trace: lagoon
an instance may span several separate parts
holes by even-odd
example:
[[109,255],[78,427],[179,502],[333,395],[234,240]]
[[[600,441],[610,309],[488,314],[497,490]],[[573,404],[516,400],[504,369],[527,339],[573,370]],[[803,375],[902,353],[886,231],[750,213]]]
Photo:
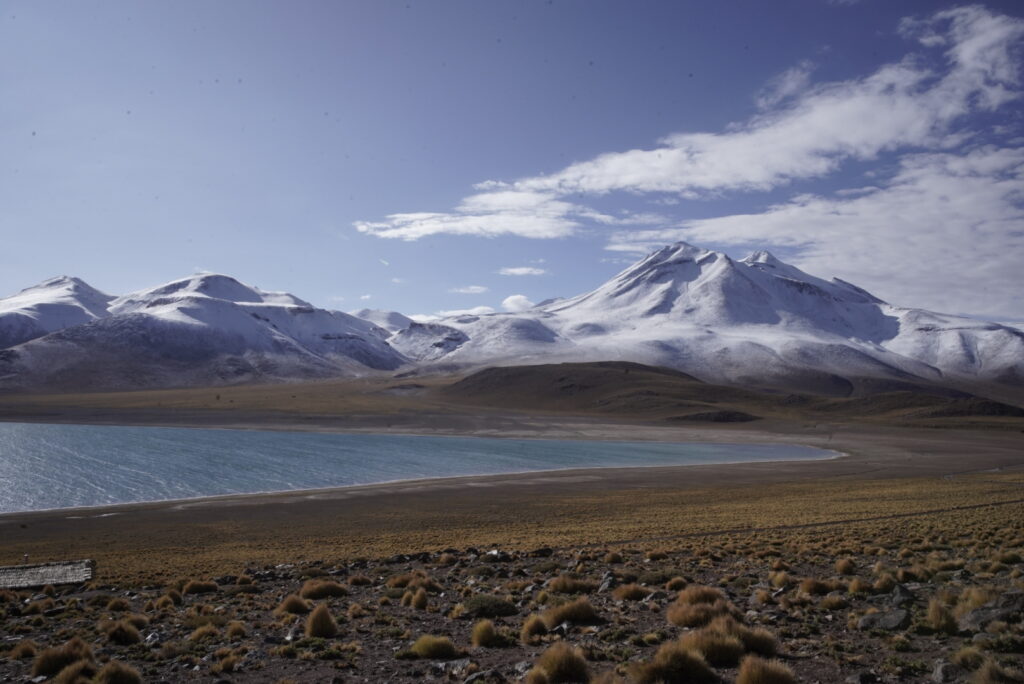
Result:
[[335,487],[414,479],[604,467],[668,466],[788,460],[817,460],[835,457],[835,452],[795,445],[630,442],[294,432],[242,430],[0,423],[0,513],[236,494]]

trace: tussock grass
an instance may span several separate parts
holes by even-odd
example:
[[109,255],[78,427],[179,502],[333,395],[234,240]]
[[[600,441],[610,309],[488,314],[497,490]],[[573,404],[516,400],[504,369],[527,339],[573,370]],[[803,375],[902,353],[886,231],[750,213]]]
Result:
[[959,666],[969,670],[975,670],[981,667],[985,660],[984,653],[975,646],[968,645],[962,647],[958,650],[950,657],[950,661]]
[[789,667],[777,660],[766,660],[756,656],[752,655],[744,658],[740,666],[736,680],[736,684],[796,684],[797,679]]
[[682,577],[677,576],[668,580],[664,585],[666,590],[671,591],[679,591],[685,588],[688,583],[686,579]]
[[541,615],[546,627],[550,630],[566,621],[572,624],[595,624],[600,623],[601,619],[596,611],[587,598],[584,597],[550,608]]
[[534,614],[527,617],[520,631],[520,641],[525,645],[531,645],[536,643],[542,635],[547,634],[548,629],[543,618],[538,615]]
[[694,585],[686,588],[677,595],[676,603],[693,605],[698,604],[714,604],[719,601],[727,601],[726,595],[719,589],[701,585]]
[[125,598],[113,598],[107,602],[106,607],[105,605],[106,610],[113,612],[123,612],[131,610],[131,605]]
[[684,648],[701,654],[708,663],[714,666],[735,666],[744,653],[743,644],[735,637],[717,630],[706,628],[683,634],[678,643]]
[[248,635],[248,631],[244,623],[236,620],[228,623],[225,633],[228,638],[232,640],[237,640],[246,638]]
[[75,662],[82,660],[92,660],[92,650],[80,637],[76,637],[61,646],[56,646],[40,651],[32,665],[32,677],[52,677]]
[[307,637],[328,638],[332,638],[338,634],[338,626],[326,603],[321,603],[310,613],[306,621],[304,632]]
[[500,636],[491,620],[485,619],[477,622],[473,627],[471,635],[471,645],[478,647],[496,647],[501,645],[505,642]]
[[428,597],[424,588],[420,587],[416,591],[411,597],[410,602],[411,607],[417,610],[425,610],[428,605]]
[[851,594],[866,594],[872,592],[872,583],[858,577],[851,580],[848,586],[848,592]]
[[75,637],[61,646],[46,649],[38,653],[33,664],[32,673],[33,677],[42,676],[53,677],[66,667],[79,661],[92,661],[93,657],[91,648],[80,637]]
[[16,644],[7,654],[10,659],[17,660],[26,659],[34,657],[38,651],[38,645],[31,639],[23,639]]
[[800,582],[799,587],[800,591],[809,595],[814,596],[818,595],[823,596],[833,591],[841,590],[845,589],[842,584],[834,581],[825,581],[814,578],[806,578]]
[[368,586],[373,584],[372,580],[368,577],[364,575],[353,575],[348,578],[348,584],[353,587],[362,586]]
[[563,683],[589,682],[589,672],[586,661],[579,649],[570,646],[564,642],[557,642],[546,649],[540,656],[535,664],[535,669],[541,671],[546,676],[546,681],[552,684]]
[[138,630],[134,624],[127,620],[123,619],[114,621],[107,621],[100,623],[99,627],[100,631],[104,633],[108,642],[124,646],[135,644],[141,642],[141,636]]
[[299,592],[300,597],[306,599],[318,600],[330,597],[343,597],[348,595],[348,590],[340,584],[332,580],[325,580],[310,579],[305,582]]
[[685,648],[678,642],[668,642],[659,647],[651,661],[634,665],[630,669],[630,678],[638,684],[653,684],[674,683],[711,684],[718,681],[718,677],[699,654]]
[[436,593],[442,591],[442,587],[422,570],[415,571],[393,576],[386,581],[385,586],[389,588],[406,588],[414,590],[420,588],[432,593]]
[[849,603],[847,599],[841,595],[835,594],[829,594],[822,598],[818,605],[820,609],[830,611],[843,609],[848,607]]
[[182,589],[182,595],[212,593],[216,592],[219,588],[215,582],[209,581],[189,580]]
[[630,583],[615,588],[612,592],[614,598],[621,601],[638,601],[648,596],[651,592],[647,589],[635,583]]
[[291,614],[298,615],[307,614],[310,610],[310,604],[295,594],[290,594],[278,605],[274,612],[277,615]]
[[83,682],[90,682],[97,673],[97,665],[91,660],[84,659],[75,662],[62,669],[52,680],[53,684],[80,684]]
[[856,569],[854,561],[850,558],[843,558],[835,562],[835,569],[837,574],[846,576],[853,575]]
[[937,632],[948,634],[955,634],[958,630],[957,622],[951,610],[938,598],[931,598],[929,602],[924,622],[929,627]]
[[416,640],[409,650],[412,655],[419,658],[443,660],[457,658],[460,654],[458,650],[453,643],[450,638],[445,636],[441,637],[430,635],[423,635]]
[[492,618],[510,616],[518,614],[519,610],[514,604],[498,596],[486,594],[477,594],[467,599],[464,603],[464,610],[465,614],[476,617]]
[[987,659],[969,680],[970,684],[1018,684],[1024,681],[1024,674],[1017,670],[1004,667],[992,659]]
[[560,593],[572,594],[591,593],[598,588],[598,583],[588,580],[580,579],[570,574],[562,574],[550,581],[547,586],[548,590]]
[[219,631],[217,627],[212,624],[205,624],[195,629],[189,636],[189,641],[194,642],[211,641],[217,639],[219,636]]
[[138,671],[129,665],[121,662],[112,660],[107,663],[96,675],[93,681],[96,684],[142,684],[142,679]]
[[698,603],[694,604],[677,602],[670,605],[666,612],[666,617],[670,623],[677,626],[694,628],[706,625],[717,617],[731,615],[738,613],[735,607],[729,602],[722,600],[718,600],[712,604],[704,603]]

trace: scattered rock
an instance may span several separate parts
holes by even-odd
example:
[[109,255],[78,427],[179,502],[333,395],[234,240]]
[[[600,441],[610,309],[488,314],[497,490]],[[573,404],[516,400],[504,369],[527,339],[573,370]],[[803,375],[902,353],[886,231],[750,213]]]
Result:
[[962,678],[965,673],[964,669],[950,662],[941,659],[936,661],[931,677],[931,681],[940,684],[957,681],[958,679]]
[[892,605],[897,608],[899,608],[908,603],[912,603],[915,598],[915,594],[908,587],[897,583],[890,595]]
[[904,629],[910,625],[910,615],[908,611],[903,609],[886,612],[882,612],[865,615],[858,622],[858,629],[863,630],[873,630],[875,629],[889,631]]

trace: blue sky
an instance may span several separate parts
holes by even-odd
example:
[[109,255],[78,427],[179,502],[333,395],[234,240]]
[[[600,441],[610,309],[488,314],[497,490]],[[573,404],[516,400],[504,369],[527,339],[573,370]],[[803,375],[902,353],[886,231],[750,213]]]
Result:
[[779,1],[626,3],[557,0],[550,2],[346,2],[4,3],[0,25],[0,297],[54,275],[71,273],[112,294],[140,289],[201,270],[224,272],[265,289],[290,291],[321,306],[349,310],[366,306],[425,314],[478,307],[500,310],[591,289],[654,246],[682,239],[738,257],[763,247],[817,275],[847,279],[896,304],[1024,322],[1024,117],[1021,105],[1024,4],[1009,1],[988,3]]

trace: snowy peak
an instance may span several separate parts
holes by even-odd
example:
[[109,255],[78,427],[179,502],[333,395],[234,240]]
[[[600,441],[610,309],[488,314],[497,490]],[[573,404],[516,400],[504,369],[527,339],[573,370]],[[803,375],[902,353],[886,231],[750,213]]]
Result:
[[49,279],[9,297],[0,300],[0,349],[22,343],[68,327],[104,317],[112,297],[92,287],[77,277],[60,276]]
[[408,328],[413,324],[413,320],[400,312],[365,308],[360,310],[350,312],[351,315],[359,319],[367,321],[375,325],[391,334],[399,332]]
[[34,286],[25,289],[15,295],[0,300],[0,312],[43,304],[60,303],[78,306],[96,316],[105,315],[107,306],[113,298],[94,288],[80,278],[63,275],[45,280]]
[[287,293],[279,292],[264,292],[255,287],[246,285],[232,277],[220,274],[204,273],[173,281],[156,287],[122,296],[113,301],[110,308],[112,313],[126,313],[159,304],[170,304],[190,299],[205,298],[238,304],[266,304],[280,306],[291,306],[311,308],[309,303]]

